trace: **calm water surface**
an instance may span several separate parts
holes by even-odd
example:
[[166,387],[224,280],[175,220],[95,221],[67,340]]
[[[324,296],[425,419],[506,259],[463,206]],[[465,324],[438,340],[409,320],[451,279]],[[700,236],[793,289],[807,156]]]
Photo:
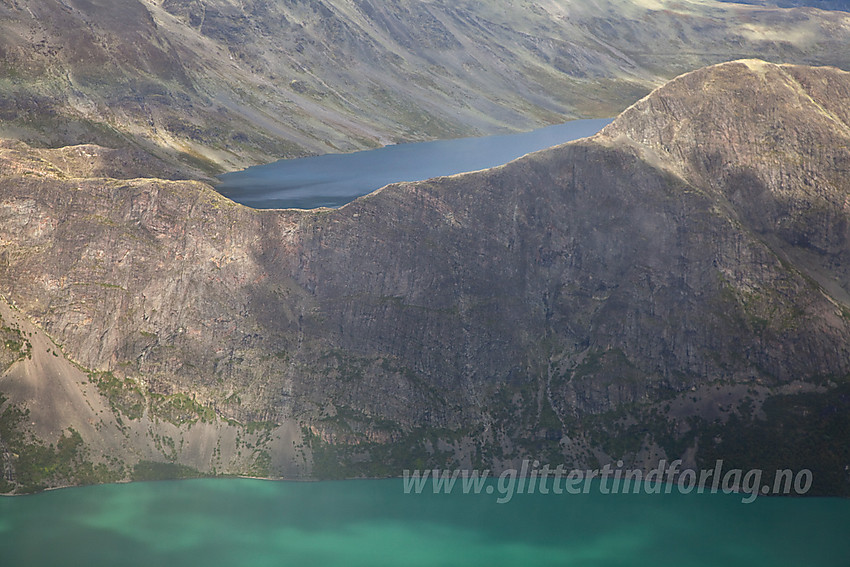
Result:
[[602,495],[517,495],[507,504],[496,504],[494,495],[403,494],[401,480],[302,483],[228,479],[210,479],[76,488],[31,496],[0,499],[0,565],[67,566],[273,566],[599,566],[846,567],[850,559],[850,500],[803,498],[760,498],[751,504],[742,504],[740,495],[678,494]]
[[348,154],[332,154],[277,162],[223,175],[216,190],[237,202],[256,208],[295,208],[338,207],[392,182],[421,180],[498,166],[526,154],[594,134],[612,120],[606,119],[573,121],[524,133],[505,135],[396,145]]

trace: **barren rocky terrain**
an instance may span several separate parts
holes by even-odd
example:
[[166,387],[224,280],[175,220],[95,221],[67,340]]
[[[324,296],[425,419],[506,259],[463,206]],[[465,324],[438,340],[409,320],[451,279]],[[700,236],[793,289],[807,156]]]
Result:
[[847,493],[850,320],[847,265],[850,152],[850,74],[834,68],[815,68],[745,60],[702,69],[676,78],[635,104],[595,137],[545,150],[492,170],[387,187],[338,209],[257,211],[232,203],[201,182],[112,176],[111,168],[132,158],[90,146],[41,151],[13,141],[0,146],[0,286],[4,295],[3,410],[0,428],[8,490],[26,491],[66,483],[219,473],[293,477],[381,476],[416,466],[481,466],[498,470],[527,458],[582,467],[621,459],[633,466],[651,466],[666,456],[696,467],[720,457],[739,468],[811,468],[818,493]]

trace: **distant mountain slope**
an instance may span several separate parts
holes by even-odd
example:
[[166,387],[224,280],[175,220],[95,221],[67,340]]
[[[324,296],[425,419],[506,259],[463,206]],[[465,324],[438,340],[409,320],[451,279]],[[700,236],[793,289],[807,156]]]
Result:
[[[0,200],[0,286],[22,322],[7,327],[7,370],[0,382],[13,408],[29,404],[33,432],[50,443],[71,425],[92,453],[120,445],[98,479],[124,475],[138,460],[170,463],[169,474],[188,474],[178,464],[209,472],[328,476],[396,474],[412,466],[478,466],[499,469],[526,458],[583,467],[621,459],[633,466],[654,466],[659,458],[683,458],[687,466],[710,466],[720,457],[733,467],[813,469],[816,493],[848,493],[850,411],[850,278],[847,273],[850,230],[850,74],[831,68],[784,67],[748,59],[703,69],[677,78],[626,110],[597,136],[533,154],[499,168],[424,182],[392,185],[334,211],[257,211],[233,204],[199,182],[77,177],[84,167],[61,165],[74,150],[51,154],[4,148]],[[91,401],[61,422],[38,392],[56,392],[53,382],[89,387]],[[23,488],[39,480],[23,474],[32,458],[5,459]],[[0,439],[27,426],[12,414]],[[18,438],[8,453],[41,455]],[[76,456],[76,470],[86,470],[100,461]],[[78,378],[67,378],[65,357],[75,361]],[[137,479],[159,466],[142,463]]]
[[720,1],[742,4],[748,4],[771,7],[790,8],[811,7],[823,10],[831,10],[850,11],[850,1],[846,0],[722,0]]
[[291,2],[258,0],[21,0],[0,5],[0,134],[51,147],[89,142],[112,147],[136,146],[209,172],[234,169],[283,157],[360,149],[389,143],[530,129],[574,117],[611,117],[657,85],[682,72],[730,59],[757,56],[780,62],[835,65],[850,69],[850,16],[835,12],[769,9],[712,2],[654,1],[638,3],[622,0],[539,2],[316,0]]

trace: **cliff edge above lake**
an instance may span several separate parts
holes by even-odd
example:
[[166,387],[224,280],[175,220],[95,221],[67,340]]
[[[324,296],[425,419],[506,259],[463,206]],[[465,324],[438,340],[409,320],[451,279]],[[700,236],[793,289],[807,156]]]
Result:
[[122,176],[93,163],[102,150],[71,148],[49,154],[11,141],[0,146],[0,287],[9,306],[2,310],[6,339],[0,390],[8,399],[0,426],[7,490],[27,491],[58,484],[156,476],[231,473],[279,477],[381,476],[421,466],[477,466],[499,470],[529,457],[566,466],[591,466],[622,459],[632,466],[653,466],[659,458],[683,458],[689,467],[724,458],[730,466],[813,469],[816,493],[847,494],[850,315],[848,267],[850,204],[850,74],[831,68],[783,66],[748,59],[709,67],[676,78],[629,108],[596,136],[535,153],[495,169],[420,182],[391,185],[338,209],[257,211],[232,203],[202,183]]

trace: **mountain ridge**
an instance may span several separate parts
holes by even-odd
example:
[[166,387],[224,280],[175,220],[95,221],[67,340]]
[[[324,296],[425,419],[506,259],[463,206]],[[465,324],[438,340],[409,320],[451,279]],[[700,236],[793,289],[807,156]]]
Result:
[[[846,71],[744,61],[710,67],[675,79],[635,104],[595,137],[544,150],[491,170],[386,187],[336,210],[256,211],[234,204],[199,182],[63,178],[58,167],[33,175],[5,173],[0,211],[0,280],[15,308],[63,347],[56,354],[76,361],[114,416],[114,424],[80,433],[84,443],[97,445],[98,434],[127,440],[121,459],[125,479],[142,460],[189,466],[204,474],[253,471],[258,476],[323,477],[396,474],[412,465],[507,468],[527,458],[582,467],[621,459],[638,468],[677,458],[696,468],[717,457],[742,468],[812,468],[818,493],[847,494],[845,429],[850,367],[850,307],[819,280],[846,291],[850,135],[824,118],[819,107],[841,109],[850,87]],[[220,450],[192,434],[212,428],[228,430]],[[9,390],[11,371],[29,363],[19,359],[0,381],[0,391]],[[28,402],[17,396],[6,409]]]

